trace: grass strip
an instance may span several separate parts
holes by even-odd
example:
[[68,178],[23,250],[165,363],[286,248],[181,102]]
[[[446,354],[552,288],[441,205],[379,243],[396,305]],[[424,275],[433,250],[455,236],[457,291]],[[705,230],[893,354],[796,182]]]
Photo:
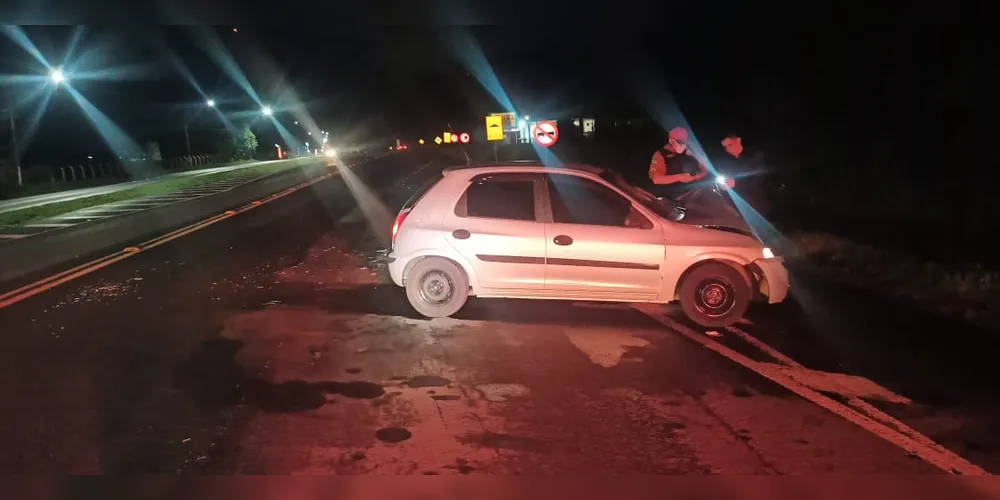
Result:
[[111,193],[60,202],[51,203],[7,212],[0,214],[0,227],[17,227],[83,209],[106,204],[160,195],[225,180],[241,179],[250,180],[314,162],[315,158],[301,158],[209,174],[169,179]]
[[980,264],[942,263],[931,262],[900,253],[862,244],[833,234],[818,232],[799,232],[791,235],[790,239],[796,245],[797,255],[790,260],[802,262],[832,280],[905,300],[942,315],[960,317],[971,323],[988,328],[1000,328],[1000,273],[984,267]]

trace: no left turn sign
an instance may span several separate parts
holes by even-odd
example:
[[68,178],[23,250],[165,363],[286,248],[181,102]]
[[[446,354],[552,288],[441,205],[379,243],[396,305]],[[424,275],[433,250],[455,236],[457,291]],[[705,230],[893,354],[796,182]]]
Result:
[[543,147],[549,147],[556,143],[559,136],[559,132],[556,123],[551,121],[542,121],[535,124],[532,131],[532,137],[536,144]]

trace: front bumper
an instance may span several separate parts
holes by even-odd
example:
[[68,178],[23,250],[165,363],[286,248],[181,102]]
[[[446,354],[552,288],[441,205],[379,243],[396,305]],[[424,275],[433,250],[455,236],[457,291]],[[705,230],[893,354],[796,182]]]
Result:
[[782,257],[776,257],[767,259],[757,259],[753,263],[760,271],[763,277],[758,284],[758,290],[766,299],[767,303],[772,304],[782,302],[788,295],[790,286],[788,272]]

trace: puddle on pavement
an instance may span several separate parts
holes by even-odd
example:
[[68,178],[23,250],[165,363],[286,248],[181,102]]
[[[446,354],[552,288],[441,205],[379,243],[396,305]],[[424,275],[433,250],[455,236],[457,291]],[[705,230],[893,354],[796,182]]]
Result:
[[353,399],[375,399],[385,394],[384,388],[378,383],[363,381],[339,382],[335,381],[317,382],[293,381],[273,383],[257,378],[249,378],[236,361],[236,356],[243,346],[243,342],[221,339],[204,343],[175,373],[174,384],[200,406],[209,407],[234,406],[242,400],[254,405],[267,412],[286,413],[313,410],[332,402],[331,396],[341,396]]
[[387,428],[378,429],[375,433],[375,437],[382,442],[393,443],[398,443],[410,439],[413,435],[407,430],[400,427],[389,427]]
[[327,397],[333,395],[340,395],[354,399],[373,399],[384,395],[384,390],[381,385],[370,382],[320,382],[312,383],[301,381],[295,381],[273,384],[257,379],[245,382],[247,400],[265,411],[279,413],[292,413],[313,410],[333,402]]
[[442,377],[430,375],[418,375],[411,378],[405,382],[405,385],[412,388],[433,387],[444,387],[450,385],[450,380]]

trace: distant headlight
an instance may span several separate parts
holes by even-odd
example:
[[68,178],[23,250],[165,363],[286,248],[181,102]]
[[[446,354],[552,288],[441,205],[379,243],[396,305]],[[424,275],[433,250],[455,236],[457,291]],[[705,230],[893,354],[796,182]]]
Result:
[[324,150],[324,155],[328,157],[332,157],[336,156],[336,150],[332,148],[328,148]]
[[763,249],[763,258],[767,259],[774,258],[775,258],[775,255],[771,249],[767,247],[766,247],[764,248]]
[[727,178],[726,177],[722,175],[718,175],[716,178],[716,182],[719,184],[726,184],[727,180]]

